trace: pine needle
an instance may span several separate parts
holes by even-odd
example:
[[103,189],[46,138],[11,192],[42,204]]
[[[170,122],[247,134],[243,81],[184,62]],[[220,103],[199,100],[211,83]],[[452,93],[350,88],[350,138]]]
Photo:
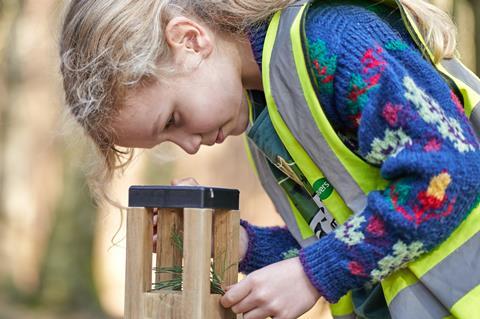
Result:
[[174,245],[179,251],[183,253],[183,239],[181,234],[176,232],[173,230],[172,229],[171,238],[171,239]]
[[[173,275],[173,279],[161,281],[157,283],[152,283],[152,289],[157,290],[165,289],[170,290],[174,290],[178,291],[182,290],[183,282],[182,280],[183,268],[182,266],[172,266],[170,267],[154,267],[153,270],[156,273],[170,274]],[[222,281],[221,277],[215,271],[215,261],[211,262],[210,275],[210,292],[214,294],[220,294],[224,296],[225,292],[221,286]],[[178,233],[172,231],[171,238],[172,242],[177,250],[183,253],[183,241],[182,236]],[[236,264],[232,264],[222,272],[222,276],[227,269]]]

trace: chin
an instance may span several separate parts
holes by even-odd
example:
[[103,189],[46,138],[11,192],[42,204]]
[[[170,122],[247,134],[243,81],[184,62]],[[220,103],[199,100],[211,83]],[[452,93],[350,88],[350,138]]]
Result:
[[245,130],[243,129],[236,128],[231,132],[230,132],[229,136],[237,136],[242,134]]
[[239,135],[245,132],[247,129],[249,125],[249,118],[247,117],[242,124],[243,125],[240,125],[239,133],[236,135]]
[[240,135],[245,132],[248,127],[249,123],[248,117],[246,117],[246,118],[242,120],[237,122],[237,124],[230,134],[229,135],[237,136]]

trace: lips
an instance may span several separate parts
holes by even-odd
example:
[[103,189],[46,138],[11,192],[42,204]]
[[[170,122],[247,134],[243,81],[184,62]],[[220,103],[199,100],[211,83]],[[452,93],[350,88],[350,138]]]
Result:
[[225,138],[222,128],[220,128],[215,142],[219,144],[221,144],[225,139]]

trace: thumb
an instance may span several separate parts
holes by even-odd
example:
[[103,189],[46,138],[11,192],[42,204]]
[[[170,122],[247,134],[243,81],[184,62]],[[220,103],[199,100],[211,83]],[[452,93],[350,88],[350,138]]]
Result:
[[231,287],[234,285],[225,285],[225,283],[222,283],[221,286],[222,289],[226,292],[231,289]]
[[199,184],[194,178],[190,177],[185,177],[187,178],[181,178],[172,180],[171,183],[172,186],[198,186]]

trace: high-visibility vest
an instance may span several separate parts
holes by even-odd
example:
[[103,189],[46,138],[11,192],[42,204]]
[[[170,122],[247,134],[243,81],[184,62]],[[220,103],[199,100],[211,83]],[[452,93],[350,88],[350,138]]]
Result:
[[[344,145],[330,124],[317,98],[306,62],[304,29],[306,12],[312,1],[299,1],[276,13],[269,24],[262,54],[262,73],[264,90],[269,116],[280,139],[312,188],[319,192],[319,182],[327,181],[332,186],[327,197],[322,198],[321,203],[333,216],[339,224],[344,223],[352,214],[359,213],[366,207],[366,200],[368,192],[386,188],[387,182],[381,177],[379,168],[371,165],[359,157]],[[437,247],[381,281],[385,298],[393,319],[480,318],[480,208],[478,205],[447,239]],[[278,211],[301,246],[308,246],[317,240],[312,229],[299,212],[288,195],[277,183],[263,153],[249,140],[250,155],[255,165],[257,173],[266,191],[272,199]],[[454,91],[460,94],[466,113],[478,135],[480,124],[480,107],[476,107],[480,102],[480,80],[456,59],[432,63]],[[405,25],[427,60],[434,61],[419,32],[414,20],[404,9],[399,1],[390,1],[391,5],[396,5],[400,8]],[[334,318],[355,318],[350,292],[331,307]]]

